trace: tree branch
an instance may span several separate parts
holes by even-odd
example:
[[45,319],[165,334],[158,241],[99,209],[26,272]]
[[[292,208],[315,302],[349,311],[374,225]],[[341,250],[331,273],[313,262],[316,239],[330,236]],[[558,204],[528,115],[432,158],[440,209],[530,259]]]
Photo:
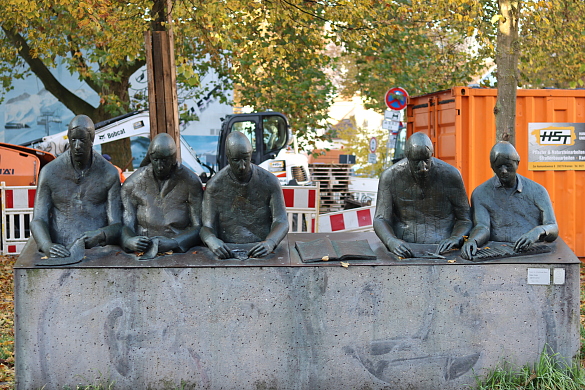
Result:
[[[67,34],[67,39],[69,43],[71,57],[73,58],[77,57],[77,60],[79,64],[78,68],[83,68],[88,69],[88,66],[84,58],[81,54],[78,55],[80,52],[79,48],[75,44],[71,36]],[[84,76],[78,70],[78,72],[82,78],[95,92],[100,93],[100,88],[98,84],[93,80],[90,77]]]
[[54,77],[50,71],[42,61],[42,60],[32,55],[31,50],[26,41],[20,34],[13,29],[8,29],[3,26],[1,28],[17,50],[19,54],[27,63],[32,71],[42,82],[46,90],[52,94],[62,103],[76,115],[83,114],[92,117],[96,109],[84,100],[75,95],[65,87]]
[[120,67],[122,77],[130,78],[133,74],[146,64],[146,60],[136,60],[132,63],[127,63]]

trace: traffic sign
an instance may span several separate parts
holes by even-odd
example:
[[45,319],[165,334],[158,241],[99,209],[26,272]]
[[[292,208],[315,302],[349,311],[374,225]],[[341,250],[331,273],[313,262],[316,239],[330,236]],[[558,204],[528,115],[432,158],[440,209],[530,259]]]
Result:
[[369,142],[369,149],[371,153],[375,153],[377,148],[377,139],[374,137],[372,137]]
[[368,163],[373,164],[375,164],[377,161],[377,157],[375,153],[369,153],[368,156]]
[[399,87],[394,87],[387,91],[385,97],[385,102],[388,108],[392,110],[401,110],[405,108],[407,104],[408,100],[408,93],[403,88]]
[[402,112],[388,109],[386,109],[384,113],[384,119],[390,121],[400,121]]
[[391,133],[389,139],[388,144],[389,148],[395,148],[397,139],[397,134],[393,133]]
[[400,127],[400,123],[402,122],[394,121],[384,120],[382,124],[382,129],[393,131],[398,131]]

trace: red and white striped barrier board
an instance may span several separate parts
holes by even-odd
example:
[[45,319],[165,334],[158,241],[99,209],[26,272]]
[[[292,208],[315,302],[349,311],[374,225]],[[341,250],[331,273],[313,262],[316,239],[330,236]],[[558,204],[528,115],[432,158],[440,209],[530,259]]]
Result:
[[319,201],[319,187],[313,186],[287,186],[282,188],[287,214],[289,225],[289,233],[309,232],[307,233],[316,232],[316,221],[319,217],[318,213]]
[[32,218],[36,188],[32,186],[28,187],[21,186],[7,187],[3,183],[0,185],[2,205],[2,254],[6,254],[15,255],[20,253],[30,236],[30,222]]
[[24,241],[26,242],[11,242],[6,245],[3,245],[2,252],[5,255],[19,255],[22,251],[28,239]]
[[329,232],[360,231],[372,231],[375,211],[375,206],[368,206],[366,207],[356,208],[333,213],[323,214],[319,216],[318,233]]
[[304,209],[316,209],[318,204],[318,198],[317,194],[319,190],[317,187],[298,187],[283,187],[283,193],[285,201],[285,205],[287,208]]
[[4,187],[6,195],[5,196],[6,201],[5,205],[5,209],[28,209],[34,207],[34,202],[36,191],[36,187]]

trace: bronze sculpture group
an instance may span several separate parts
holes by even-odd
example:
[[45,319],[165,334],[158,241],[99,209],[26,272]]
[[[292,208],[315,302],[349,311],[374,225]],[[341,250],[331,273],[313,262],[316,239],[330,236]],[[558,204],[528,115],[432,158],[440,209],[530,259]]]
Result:
[[[235,257],[227,243],[252,244],[247,256],[258,258],[270,255],[287,234],[289,229],[283,195],[278,181],[274,175],[251,163],[252,146],[244,134],[234,131],[226,140],[229,164],[211,179],[204,190],[199,177],[178,162],[175,141],[167,134],[160,134],[154,138],[140,167],[121,186],[117,169],[93,150],[94,126],[90,118],[79,114],[68,126],[69,149],[41,171],[31,229],[39,250],[49,257],[55,258],[71,256],[68,247],[81,238],[86,248],[116,244],[131,252],[145,252],[154,248],[156,252],[185,252],[191,247],[203,243],[221,260]],[[548,193],[542,186],[517,174],[519,155],[511,144],[501,141],[492,148],[490,160],[495,176],[478,187],[473,193],[470,206],[460,173],[457,169],[433,157],[433,145],[426,134],[416,132],[407,141],[405,152],[406,158],[386,170],[380,178],[376,211],[373,224],[376,234],[389,251],[400,258],[414,257],[410,243],[437,244],[437,254],[459,248],[464,259],[471,259],[487,240],[512,242],[517,253],[525,250],[538,241],[553,241],[559,233]]]
[[68,128],[69,150],[44,169],[40,177],[31,230],[39,250],[49,257],[70,257],[69,247],[79,238],[83,238],[86,249],[99,245],[118,244],[130,252],[147,252],[155,246],[156,252],[184,252],[203,241],[217,257],[225,259],[235,257],[226,243],[253,243],[248,253],[250,257],[263,257],[271,253],[288,233],[288,223],[283,195],[276,177],[251,162],[251,145],[246,136],[238,132],[231,133],[226,140],[229,165],[208,182],[205,192],[198,176],[178,162],[175,141],[167,134],[159,134],[154,138],[140,167],[121,187],[117,170],[92,149],[95,132],[94,125],[89,117],[81,115],[74,117]]

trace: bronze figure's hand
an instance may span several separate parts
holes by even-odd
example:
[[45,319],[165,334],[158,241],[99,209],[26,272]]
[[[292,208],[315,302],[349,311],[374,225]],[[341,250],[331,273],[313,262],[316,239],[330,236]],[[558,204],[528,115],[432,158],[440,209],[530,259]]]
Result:
[[69,257],[70,255],[70,251],[60,244],[52,244],[48,252],[49,253],[49,257]]
[[409,258],[413,257],[413,254],[410,248],[404,241],[400,240],[396,240],[388,244],[387,246],[390,251],[394,253],[398,256],[402,258]]
[[264,257],[266,256],[274,250],[275,246],[270,240],[266,240],[261,242],[257,244],[248,252],[248,256],[251,257]]
[[210,238],[207,243],[209,248],[218,258],[223,259],[233,258],[234,256],[231,251],[223,241],[219,239],[215,238]]
[[540,239],[541,233],[543,233],[543,229],[541,227],[537,227],[533,229],[522,235],[515,243],[514,248],[514,252],[520,252],[528,249],[529,247]]
[[124,244],[128,250],[135,252],[145,252],[150,247],[151,243],[151,239],[145,236],[134,236],[136,237],[131,237],[126,240]]
[[466,241],[462,247],[461,250],[461,256],[463,259],[472,260],[472,257],[477,253],[478,247],[477,243],[475,240],[471,239],[467,241]]
[[449,237],[449,238],[442,240],[439,244],[437,251],[438,255],[446,252],[460,245],[461,238],[459,237]]

